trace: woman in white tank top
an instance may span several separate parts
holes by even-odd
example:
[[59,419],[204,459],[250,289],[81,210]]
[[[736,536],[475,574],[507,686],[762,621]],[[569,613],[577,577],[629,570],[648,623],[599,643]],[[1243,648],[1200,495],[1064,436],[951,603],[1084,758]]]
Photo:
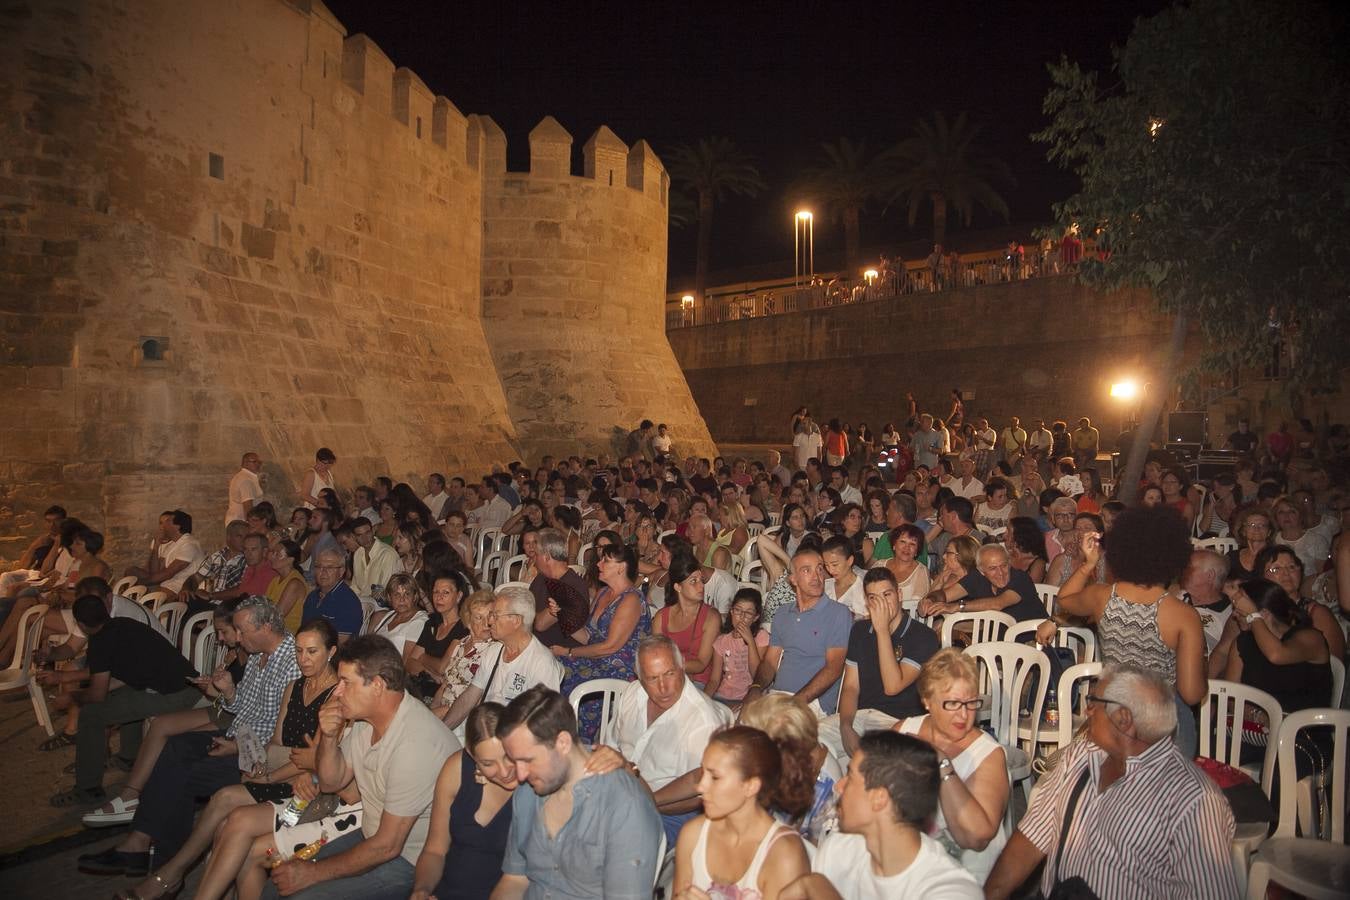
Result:
[[304,476],[300,493],[301,505],[309,510],[323,505],[320,501],[320,492],[325,489],[336,490],[331,468],[336,462],[335,454],[327,447],[317,450],[315,466]]
[[777,744],[763,732],[746,726],[736,726],[713,737],[704,753],[702,774],[698,787],[705,812],[684,825],[677,843],[673,894],[678,898],[687,895],[690,888],[696,888],[715,900],[769,900],[776,897],[785,886],[809,871],[809,862],[801,839],[793,828],[777,823],[767,809],[771,806],[798,806],[808,803],[814,787],[810,773],[797,770],[796,760],[788,753],[786,764]]

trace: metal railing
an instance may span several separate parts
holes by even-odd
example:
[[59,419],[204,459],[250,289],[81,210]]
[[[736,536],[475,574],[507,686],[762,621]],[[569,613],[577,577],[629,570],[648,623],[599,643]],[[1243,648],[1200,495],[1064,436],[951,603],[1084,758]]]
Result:
[[971,253],[945,259],[935,268],[925,260],[906,262],[894,269],[880,268],[874,278],[851,283],[842,272],[817,276],[809,285],[793,285],[791,279],[710,289],[706,299],[689,301],[675,295],[668,296],[666,311],[667,330],[758,318],[801,311],[879,301],[909,294],[924,294],[1066,274],[1074,266],[1062,263],[1057,248],[1031,246],[1018,258],[1013,258],[1003,249]]

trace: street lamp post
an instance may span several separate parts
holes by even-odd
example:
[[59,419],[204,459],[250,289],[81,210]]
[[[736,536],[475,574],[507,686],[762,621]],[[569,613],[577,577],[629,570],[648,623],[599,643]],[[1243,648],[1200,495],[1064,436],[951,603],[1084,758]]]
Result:
[[813,216],[811,211],[801,210],[794,215],[794,283],[800,286],[804,274],[808,280],[814,279]]

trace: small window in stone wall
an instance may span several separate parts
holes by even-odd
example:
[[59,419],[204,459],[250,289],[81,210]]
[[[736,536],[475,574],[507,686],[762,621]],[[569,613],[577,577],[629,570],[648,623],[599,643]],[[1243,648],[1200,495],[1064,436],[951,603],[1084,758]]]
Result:
[[422,117],[418,116],[416,119],[416,131],[415,131],[417,139],[421,139],[422,135]]
[[142,363],[162,363],[168,361],[169,339],[163,336],[142,336],[140,343],[140,359]]
[[224,160],[222,155],[215,153],[209,153],[209,173],[210,177],[220,180],[224,180]]

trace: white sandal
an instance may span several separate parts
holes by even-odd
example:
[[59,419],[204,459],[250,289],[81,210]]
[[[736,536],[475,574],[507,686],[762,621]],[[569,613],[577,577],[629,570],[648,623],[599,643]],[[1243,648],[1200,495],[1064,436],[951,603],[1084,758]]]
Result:
[[113,812],[106,812],[102,807],[81,817],[84,824],[89,827],[104,827],[130,823],[134,818],[139,802],[139,798],[124,800],[119,796],[113,798],[104,805],[111,808]]

